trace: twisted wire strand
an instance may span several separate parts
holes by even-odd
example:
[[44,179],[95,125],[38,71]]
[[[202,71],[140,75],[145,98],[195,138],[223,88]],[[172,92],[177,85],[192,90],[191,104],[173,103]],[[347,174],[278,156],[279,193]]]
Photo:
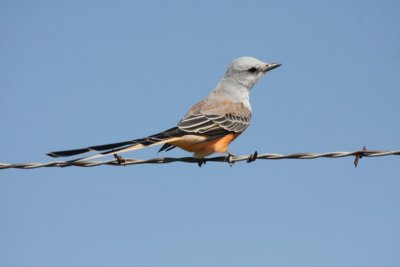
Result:
[[378,157],[394,155],[399,157],[400,153],[400,150],[389,151],[381,150],[367,150],[365,149],[351,152],[338,152],[316,153],[299,153],[283,155],[281,154],[259,154],[256,152],[250,155],[236,156],[223,156],[199,159],[200,158],[188,157],[175,158],[169,157],[159,157],[145,160],[130,158],[123,158],[119,156],[114,159],[103,161],[81,161],[77,160],[63,161],[56,161],[45,163],[22,163],[12,164],[0,163],[0,169],[8,169],[12,168],[17,169],[31,169],[47,167],[66,167],[70,166],[85,167],[93,167],[102,165],[121,166],[140,164],[162,164],[178,162],[191,163],[195,163],[201,166],[207,162],[223,162],[228,163],[231,165],[236,162],[245,161],[250,162],[261,159],[268,160],[291,159],[305,159],[330,158],[355,157],[354,164],[357,167],[359,159],[363,157]]

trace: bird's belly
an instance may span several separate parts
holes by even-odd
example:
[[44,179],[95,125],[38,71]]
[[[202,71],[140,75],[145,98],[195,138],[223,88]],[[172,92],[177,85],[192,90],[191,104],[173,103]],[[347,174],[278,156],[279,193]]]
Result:
[[194,152],[194,157],[202,158],[214,153],[225,153],[228,149],[229,144],[240,134],[228,134],[222,137],[214,139],[207,141],[208,138],[206,136],[192,135],[188,135],[184,136],[178,140],[169,143],[190,152]]

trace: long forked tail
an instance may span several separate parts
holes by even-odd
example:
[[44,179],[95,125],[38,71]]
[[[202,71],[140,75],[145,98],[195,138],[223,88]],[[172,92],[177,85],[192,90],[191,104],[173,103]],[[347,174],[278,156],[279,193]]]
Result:
[[[176,127],[166,130],[166,131],[143,138],[139,139],[122,142],[83,148],[70,150],[58,151],[48,153],[47,155],[53,157],[63,157],[72,156],[94,151],[95,152],[101,152],[101,153],[85,158],[77,159],[79,160],[92,158],[96,158],[108,155],[113,155],[119,153],[125,152],[159,144],[166,144],[166,143],[177,139],[185,134],[185,132]],[[165,147],[169,147],[169,145],[165,145],[162,149]]]

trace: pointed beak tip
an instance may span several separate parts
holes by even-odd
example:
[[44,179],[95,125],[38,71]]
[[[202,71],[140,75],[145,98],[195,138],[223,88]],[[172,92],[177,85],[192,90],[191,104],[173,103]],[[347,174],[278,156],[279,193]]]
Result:
[[271,67],[276,68],[281,66],[283,64],[279,63],[273,63],[272,62]]
[[282,65],[281,63],[270,63],[272,64],[268,64],[265,70],[265,72],[269,71],[278,67]]

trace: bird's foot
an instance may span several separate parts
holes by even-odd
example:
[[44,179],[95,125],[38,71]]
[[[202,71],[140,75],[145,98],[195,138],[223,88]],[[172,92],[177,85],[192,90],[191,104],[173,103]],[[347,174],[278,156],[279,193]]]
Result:
[[233,162],[233,157],[236,157],[236,155],[229,152],[225,152],[227,153],[227,157],[226,155],[225,159],[228,163],[230,166],[231,168],[235,162],[234,160]]
[[126,161],[125,158],[124,158],[121,156],[117,154],[114,154],[114,156],[117,161],[119,165],[123,165],[124,166]]
[[203,167],[201,166],[206,164],[206,162],[205,158],[198,158],[197,161],[198,159],[197,163],[199,167]]

